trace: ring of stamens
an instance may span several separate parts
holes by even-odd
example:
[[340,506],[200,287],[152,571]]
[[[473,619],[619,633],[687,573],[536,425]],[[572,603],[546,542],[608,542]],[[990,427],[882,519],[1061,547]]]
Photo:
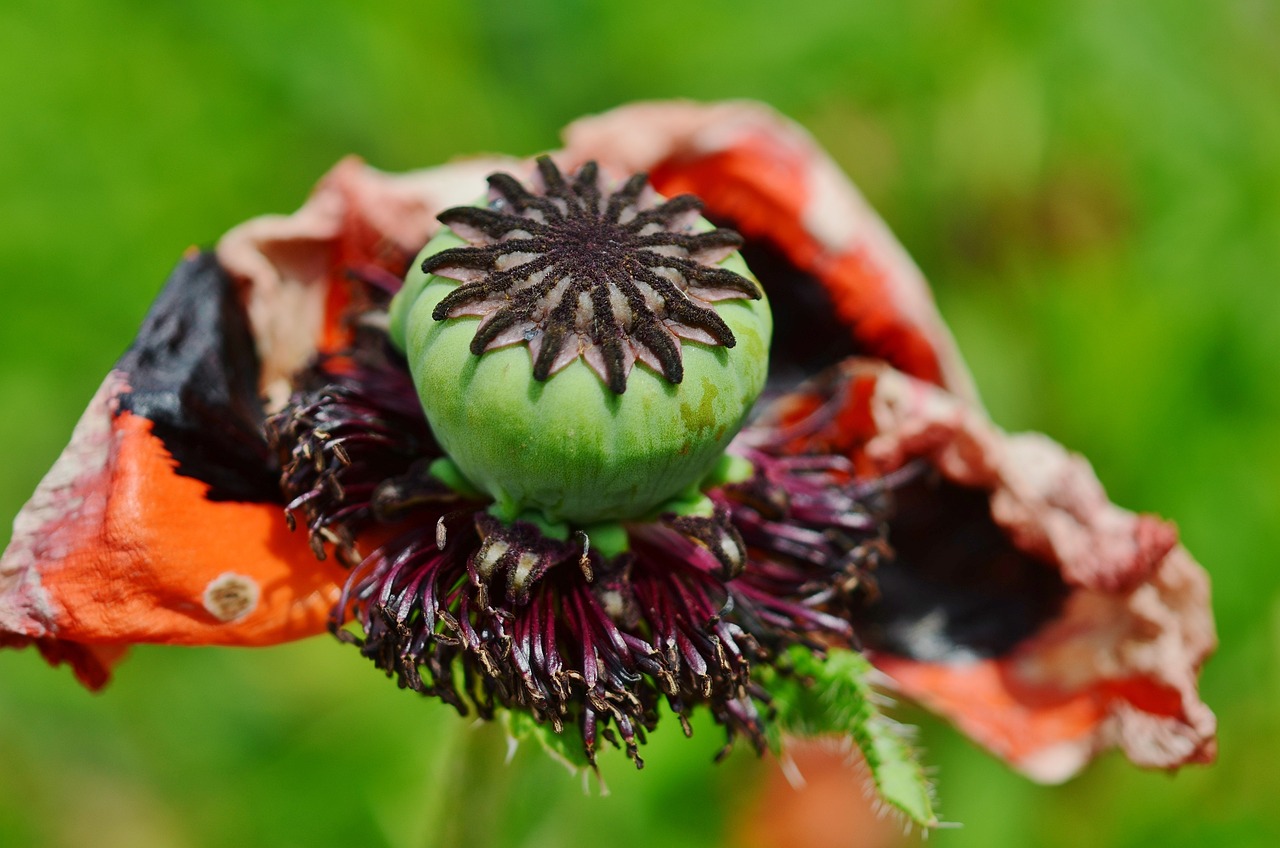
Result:
[[688,734],[693,710],[704,706],[725,731],[727,744],[740,737],[762,752],[769,740],[770,697],[753,676],[753,668],[780,664],[793,645],[817,651],[855,644],[855,616],[874,593],[873,569],[890,556],[886,541],[889,492],[909,479],[858,483],[851,461],[840,455],[793,455],[787,447],[797,429],[762,423],[736,449],[752,470],[747,477],[705,491],[714,508],[710,516],[665,515],[629,526],[630,551],[607,556],[583,534],[555,540],[526,522],[503,523],[489,514],[487,499],[450,490],[428,472],[440,454],[403,363],[382,339],[368,333],[345,355],[322,358],[298,378],[299,390],[265,428],[281,463],[281,494],[299,527],[305,527],[318,557],[334,550],[351,569],[331,616],[330,629],[404,686],[488,719],[500,708],[522,711],[554,731],[576,734],[589,763],[603,740],[623,747],[638,766],[645,734],[657,727],[664,702]]
[[423,261],[423,271],[463,282],[436,305],[432,317],[438,321],[465,316],[482,318],[469,348],[474,355],[513,344],[528,343],[533,360],[533,378],[544,381],[581,355],[615,394],[624,393],[631,366],[638,360],[675,384],[683,379],[681,339],[732,349],[735,335],[710,304],[723,300],[762,297],[756,282],[716,264],[742,245],[741,237],[731,229],[694,230],[701,202],[690,194],[663,201],[649,188],[646,174],[635,174],[613,193],[605,193],[602,175],[594,162],[588,162],[567,179],[547,156],[536,160],[542,191],[531,191],[509,174],[499,172],[488,177],[493,199],[489,207],[456,207],[443,212],[438,219],[471,244],[437,253]]

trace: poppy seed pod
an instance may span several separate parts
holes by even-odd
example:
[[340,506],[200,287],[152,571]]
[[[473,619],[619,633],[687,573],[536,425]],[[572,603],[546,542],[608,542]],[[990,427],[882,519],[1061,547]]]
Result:
[[603,176],[590,163],[567,180],[548,158],[539,159],[540,191],[529,191],[507,174],[494,174],[488,207],[457,207],[440,215],[445,228],[421,252],[391,310],[392,338],[405,353],[434,436],[466,481],[494,499],[494,513],[509,520],[531,512],[546,522],[581,525],[635,519],[652,512],[696,508],[698,485],[713,469],[765,384],[771,324],[767,300],[735,249],[742,241],[732,230],[715,229],[698,216],[698,203],[688,195],[664,201],[639,174],[608,193]]

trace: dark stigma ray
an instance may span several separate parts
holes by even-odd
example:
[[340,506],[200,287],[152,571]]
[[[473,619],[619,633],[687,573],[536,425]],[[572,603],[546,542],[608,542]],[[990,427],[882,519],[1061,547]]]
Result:
[[594,348],[599,352],[603,379],[613,393],[624,393],[631,359],[658,363],[663,378],[677,384],[684,378],[679,337],[687,333],[731,349],[736,343],[733,332],[710,304],[727,296],[760,299],[762,293],[752,280],[698,258],[731,252],[743,243],[732,230],[694,231],[691,219],[702,208],[698,198],[686,194],[656,204],[644,195],[648,177],[638,173],[606,197],[597,165],[589,161],[568,179],[549,157],[536,160],[544,193],[534,193],[509,174],[495,172],[488,181],[497,199],[489,208],[455,207],[439,215],[440,222],[476,236],[469,246],[447,249],[424,260],[422,271],[450,278],[452,271],[468,278],[433,309],[434,320],[480,315],[481,321],[470,346],[476,356],[500,345],[537,341],[534,378],[543,382],[574,357],[564,355],[575,344],[579,356]]

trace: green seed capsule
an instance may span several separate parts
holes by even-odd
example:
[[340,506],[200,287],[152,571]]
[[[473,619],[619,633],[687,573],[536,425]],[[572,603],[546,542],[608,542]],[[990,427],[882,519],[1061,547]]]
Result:
[[469,483],[495,500],[495,513],[508,520],[531,515],[552,524],[584,525],[637,519],[688,493],[712,470],[765,384],[771,326],[768,304],[735,248],[741,239],[698,218],[696,201],[686,196],[663,202],[638,174],[610,195],[591,163],[566,180],[547,158],[538,161],[543,192],[527,190],[506,173],[490,177],[494,200],[486,207],[460,207],[440,215],[446,227],[423,251],[391,308],[391,338],[405,353],[425,411],[438,442]]

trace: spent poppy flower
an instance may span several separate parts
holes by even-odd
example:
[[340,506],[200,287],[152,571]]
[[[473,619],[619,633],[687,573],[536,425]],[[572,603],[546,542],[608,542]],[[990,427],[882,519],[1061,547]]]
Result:
[[266,645],[330,630],[400,684],[539,739],[572,761],[593,762],[602,739],[624,748],[638,766],[644,739],[667,713],[688,732],[690,711],[705,707],[733,740],[764,750],[786,735],[852,735],[886,799],[920,822],[933,821],[926,790],[894,725],[878,714],[873,682],[932,708],[1035,780],[1064,780],[1102,749],[1118,745],[1138,765],[1169,768],[1214,757],[1215,719],[1197,695],[1197,670],[1215,645],[1206,578],[1165,522],[1111,505],[1086,462],[1039,434],[1006,435],[989,420],[919,271],[841,173],[803,131],[758,104],[637,103],[569,126],[563,149],[533,161],[481,157],[397,177],[350,159],[338,164],[295,215],[257,218],[229,232],[214,251],[191,250],[174,271],[131,346],[95,395],[64,453],[19,516],[0,565],[0,645],[32,645],[97,689],[131,643]]

